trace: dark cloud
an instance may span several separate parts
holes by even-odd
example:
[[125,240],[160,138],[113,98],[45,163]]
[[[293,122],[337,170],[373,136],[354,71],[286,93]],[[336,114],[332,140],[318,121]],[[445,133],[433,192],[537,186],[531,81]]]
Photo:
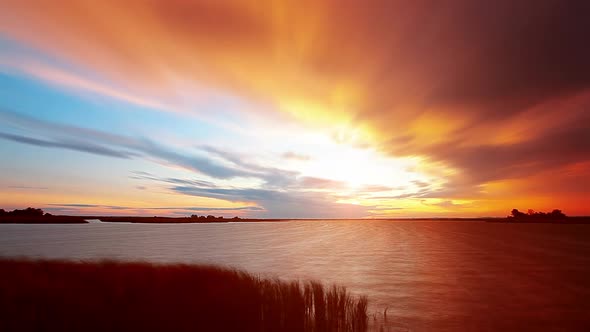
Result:
[[[470,147],[459,147],[451,146],[441,147],[436,151],[432,151],[433,156],[450,161],[454,165],[466,171],[463,178],[474,184],[503,179],[518,178],[529,176],[551,169],[556,169],[565,165],[590,159],[590,129],[587,122],[578,122],[565,127],[560,127],[540,137],[527,141],[512,144],[492,145],[482,145]],[[585,118],[590,122],[590,116]]]
[[263,189],[237,188],[205,188],[194,186],[174,186],[169,189],[175,192],[196,196],[214,198],[235,202],[246,201],[272,201],[281,200],[285,194],[281,192],[273,190]]
[[70,204],[47,204],[50,206],[54,206],[64,208],[105,208],[111,210],[126,210],[131,209],[131,208],[123,206],[113,205],[108,205],[86,204],[80,204],[72,203]]
[[222,164],[215,162],[208,158],[192,154],[175,152],[172,148],[162,146],[155,142],[146,138],[144,138],[138,141],[137,149],[145,154],[164,160],[173,164],[187,168],[213,177],[222,179],[236,177],[254,177],[255,173],[249,171],[237,169],[232,167],[222,165]]
[[70,207],[84,208],[95,207],[108,207],[104,205],[86,204],[78,204],[73,203],[69,204],[47,204],[51,206]]
[[266,167],[246,161],[246,157],[239,153],[226,151],[221,149],[209,146],[200,146],[199,148],[213,155],[220,157],[225,160],[232,163],[237,167],[243,169],[248,169],[250,176],[256,177],[265,180],[267,186],[271,186],[277,188],[284,188],[293,184],[299,174],[298,172],[285,170],[272,167]]
[[73,141],[69,142],[56,142],[45,140],[24,136],[5,133],[0,132],[0,138],[17,142],[41,147],[60,148],[105,156],[120,158],[130,158],[136,154],[128,152],[116,150],[82,142],[77,142]]
[[50,188],[46,187],[30,186],[8,186],[8,188],[15,189],[33,190],[47,190]]
[[433,191],[427,188],[425,189],[421,189],[417,192],[413,192],[405,193],[397,195],[387,195],[373,196],[369,197],[370,199],[375,200],[390,200],[397,199],[418,198],[425,197],[428,195]]
[[253,201],[264,208],[265,212],[264,216],[271,218],[338,218],[344,216],[350,218],[365,217],[368,213],[369,207],[347,204],[336,203],[328,196],[318,193],[298,191],[284,191],[261,189],[212,188],[184,187],[177,186],[170,189],[181,194],[221,199],[231,201]]
[[271,184],[260,188],[242,188],[219,186],[209,183],[202,187],[198,181],[179,179],[159,178],[155,176],[149,176],[141,179],[168,185],[168,189],[177,194],[218,199],[233,202],[251,202],[256,204],[256,209],[248,208],[253,212],[252,216],[272,218],[336,218],[344,216],[352,218],[358,218],[366,216],[370,207],[336,203],[337,199],[327,194],[310,191],[306,188],[291,188],[287,190],[274,188]]
[[[360,3],[348,2],[335,10],[349,14],[350,20],[347,25],[352,29],[361,29],[356,38],[370,37],[365,41],[352,39],[353,43],[362,43],[371,55],[392,54],[389,58],[378,58],[378,67],[385,69],[379,73],[383,89],[389,89],[398,77],[406,78],[406,83],[399,92],[394,91],[374,101],[380,104],[396,105],[396,100],[405,102],[408,94],[416,96],[425,106],[456,105],[484,105],[498,101],[514,101],[522,99],[543,99],[558,94],[582,90],[590,85],[590,46],[585,41],[590,25],[587,19],[590,9],[586,1],[535,0],[519,1],[504,0],[488,2],[462,0],[443,3],[428,1],[399,2],[377,1],[370,7]],[[502,113],[506,108],[485,110],[494,113]]]
[[[437,49],[446,51],[451,49],[460,50],[458,61],[449,63],[448,74],[432,92],[429,99],[432,103],[475,104],[492,102],[496,100],[533,99],[546,99],[548,93],[553,96],[570,91],[578,91],[590,86],[590,46],[585,42],[590,25],[587,19],[590,8],[586,1],[559,1],[555,0],[527,1],[511,1],[504,0],[491,2],[456,1],[449,5],[447,24],[439,28],[443,30],[436,35],[443,40],[433,41]],[[503,112],[501,108],[493,112]],[[450,57],[444,60],[452,61]]]
[[235,207],[217,207],[219,208],[211,207],[157,207],[137,208],[125,206],[110,205],[90,204],[82,204],[70,203],[68,204],[47,204],[51,206],[70,207],[91,208],[102,207],[112,209],[131,209],[154,210],[169,210],[176,209],[180,210],[197,211],[221,211],[225,210],[230,211],[237,211],[242,210],[259,211],[263,209],[255,206]]
[[257,212],[264,211],[263,208],[256,206],[228,207],[150,207],[135,207],[112,205],[90,204],[84,204],[70,203],[68,204],[46,204],[50,207],[45,208],[46,210],[54,212],[75,212],[80,214],[84,213],[87,209],[93,209],[97,208],[102,209],[111,210],[117,213],[125,212],[132,213],[136,211],[157,211],[161,210],[166,211],[170,211],[177,215],[185,215],[196,212],[205,213],[212,212],[227,213],[240,211],[249,212]]
[[428,198],[445,199],[449,198],[460,199],[466,199],[464,198],[474,199],[481,198],[483,194],[482,189],[480,185],[469,184],[465,184],[461,179],[450,178],[443,188],[434,190],[429,190],[416,194],[409,196],[412,198]]
[[[146,138],[135,138],[107,133],[96,130],[47,122],[11,112],[0,110],[0,119],[5,120],[5,124],[14,126],[27,133],[40,134],[49,138],[37,138],[21,135],[0,132],[0,138],[26,144],[44,147],[59,148],[90,153],[103,156],[122,158],[145,158],[179,166],[216,178],[224,179],[238,177],[261,177],[270,182],[282,183],[288,180],[292,174],[282,170],[264,168],[249,164],[240,164],[236,167],[226,165],[195,153],[185,152],[177,152],[173,148],[164,146]],[[217,151],[219,155],[226,158],[229,163],[237,163],[230,154]]]
[[[542,1],[454,1],[450,3],[414,2],[404,12],[408,19],[399,24],[406,26],[407,35],[402,42],[396,37],[382,47],[384,52],[391,47],[392,58],[378,65],[385,70],[375,91],[386,98],[374,98],[359,115],[358,119],[375,127],[383,134],[383,150],[395,155],[422,155],[460,169],[462,178],[449,178],[448,188],[439,191],[437,195],[457,194],[466,196],[479,194],[478,184],[496,180],[526,177],[545,171],[588,160],[590,120],[587,115],[590,108],[589,98],[581,97],[590,93],[590,44],[585,41],[590,30],[590,4],[586,1]],[[517,121],[535,121],[537,117],[547,119],[527,129],[529,138],[519,142],[492,143],[484,137],[494,138],[497,131],[503,130]],[[456,119],[464,121],[453,130],[430,138],[406,128],[421,117],[432,118],[436,126],[444,126]],[[380,23],[393,13],[379,5],[366,10]],[[403,77],[407,83],[389,94],[396,77]],[[377,41],[389,33],[375,31]],[[529,118],[521,118],[524,112],[531,114]],[[403,110],[409,104],[412,112]]]

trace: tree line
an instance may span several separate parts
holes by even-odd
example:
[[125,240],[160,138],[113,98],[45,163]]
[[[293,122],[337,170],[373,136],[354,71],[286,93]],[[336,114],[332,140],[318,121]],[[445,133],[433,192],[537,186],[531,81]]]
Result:
[[509,218],[522,219],[563,219],[568,217],[559,209],[554,209],[553,211],[545,213],[546,212],[537,212],[532,209],[528,209],[527,213],[522,212],[517,209],[513,209]]
[[51,214],[50,213],[46,213],[41,209],[29,207],[25,209],[16,209],[12,211],[5,211],[4,209],[0,209],[0,216],[17,216],[36,217],[51,216]]
[[[205,215],[200,216],[195,214],[194,214],[189,218],[193,219],[206,220],[219,220],[226,219],[222,216],[216,217],[212,215],[203,216]],[[239,220],[240,218],[236,216],[230,219],[234,220]]]

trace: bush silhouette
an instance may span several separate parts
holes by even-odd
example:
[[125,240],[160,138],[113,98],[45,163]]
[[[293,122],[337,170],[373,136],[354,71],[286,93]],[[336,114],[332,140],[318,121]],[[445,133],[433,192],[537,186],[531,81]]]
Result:
[[527,213],[520,212],[518,209],[512,209],[510,218],[517,220],[549,220],[564,219],[568,217],[559,209],[555,209],[551,212],[547,213],[543,212],[536,212],[529,208]]
[[23,216],[38,217],[42,217],[44,214],[43,210],[29,207],[28,208],[21,210],[16,209],[10,212],[6,212],[2,214],[13,216]]
[[20,210],[18,209],[8,212],[3,209],[0,209],[0,223],[86,223],[85,218],[74,216],[54,216],[49,213],[44,213],[42,209],[38,209],[29,207],[25,209]]

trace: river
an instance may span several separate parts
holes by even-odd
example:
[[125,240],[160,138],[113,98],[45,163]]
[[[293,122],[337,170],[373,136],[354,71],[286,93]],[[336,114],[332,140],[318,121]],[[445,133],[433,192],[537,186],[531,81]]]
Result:
[[590,330],[590,225],[520,224],[489,223],[473,221],[335,221],[331,220],[248,223],[184,224],[144,224],[98,223],[67,225],[32,225],[10,224],[0,225],[0,256],[42,258],[139,260],[157,262],[207,263],[235,267],[256,273],[288,279],[314,279],[346,286],[352,293],[369,295],[371,320],[374,314],[382,320],[382,312],[387,308],[387,331],[428,331],[569,330]]

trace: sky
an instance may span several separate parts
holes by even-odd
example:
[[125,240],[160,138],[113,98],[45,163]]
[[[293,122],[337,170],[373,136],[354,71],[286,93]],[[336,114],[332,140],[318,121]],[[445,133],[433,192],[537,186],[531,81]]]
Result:
[[569,215],[590,215],[590,45],[588,41],[590,6],[587,1],[540,0],[500,1],[344,0],[298,1],[64,0],[0,0],[0,206],[6,210],[34,206],[55,214],[176,216],[205,215],[274,218],[362,218],[507,216],[511,209],[546,211],[560,209]]

